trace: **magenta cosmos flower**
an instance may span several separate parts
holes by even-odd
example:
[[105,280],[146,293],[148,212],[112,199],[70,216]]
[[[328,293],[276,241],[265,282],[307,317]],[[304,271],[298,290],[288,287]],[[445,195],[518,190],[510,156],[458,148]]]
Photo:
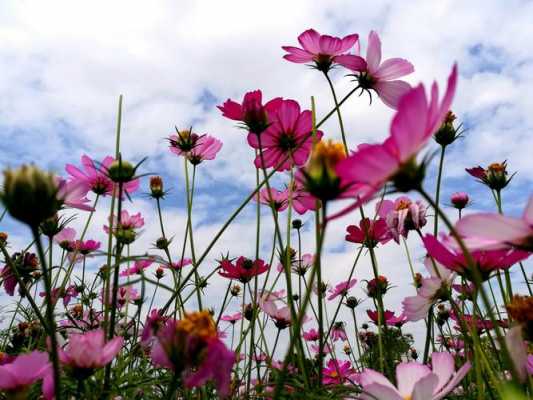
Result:
[[470,200],[468,194],[464,192],[456,192],[451,195],[450,200],[453,207],[459,210],[463,209],[469,204]]
[[101,329],[90,331],[83,334],[70,334],[68,343],[63,349],[59,349],[58,355],[61,363],[70,367],[78,373],[82,374],[86,377],[94,372],[95,369],[101,368],[110,363],[120,351],[124,342],[124,338],[117,336],[106,343],[105,336],[105,332]]
[[323,378],[322,382],[326,385],[336,385],[343,384],[348,382],[353,383],[356,379],[356,372],[349,361],[342,361],[334,359],[330,359],[327,364],[327,365],[323,370]]
[[137,260],[135,261],[133,266],[126,269],[122,271],[119,275],[123,277],[140,274],[153,263],[153,260],[149,259],[145,259],[147,260]]
[[375,247],[379,243],[384,244],[388,242],[392,237],[390,233],[385,220],[381,218],[375,220],[371,220],[368,218],[362,218],[358,226],[354,225],[350,225],[346,228],[347,232],[344,240],[354,243],[362,244],[367,247]]
[[87,240],[85,241],[77,240],[72,243],[73,246],[73,250],[78,251],[81,255],[86,255],[99,249],[101,244],[100,242],[93,240]]
[[[398,316],[396,316],[394,312],[389,310],[385,310],[383,314],[383,320],[385,325],[394,326],[400,326],[407,322],[407,317],[403,313]],[[379,322],[379,316],[377,311],[367,310],[367,314],[371,321],[377,325]]]
[[398,58],[392,58],[382,61],[381,42],[379,36],[374,30],[369,33],[368,41],[366,59],[362,58],[359,53],[359,45],[355,49],[355,55],[341,55],[336,58],[337,62],[347,68],[355,72],[358,85],[362,90],[366,90],[370,95],[370,90],[374,90],[385,104],[392,108],[396,108],[401,97],[412,88],[407,82],[397,79],[413,72],[414,68],[410,62],[404,59]]
[[[462,251],[456,241],[452,238],[448,236],[442,236],[440,241],[432,235],[427,234],[423,239],[424,244],[429,255],[448,269],[456,272],[468,279],[472,279],[472,272]],[[472,250],[470,253],[476,265],[484,280],[488,279],[493,272],[498,270],[507,269],[516,263],[529,257],[530,253],[525,251],[512,249],[506,249],[502,250]]]
[[219,140],[209,135],[199,135],[188,130],[183,131],[179,131],[177,135],[171,135],[169,138],[170,147],[171,152],[179,156],[186,157],[193,165],[197,165],[206,160],[213,160],[222,147],[222,142]]
[[389,200],[384,200],[376,206],[377,212],[379,216],[385,219],[389,230],[392,236],[398,244],[400,236],[407,238],[408,236],[408,232],[412,230],[419,230],[427,224],[426,215],[426,207],[420,200],[413,201],[406,196],[402,196],[393,201]]
[[242,256],[237,259],[235,263],[227,259],[222,260],[219,266],[220,268],[218,272],[221,276],[232,279],[236,279],[243,283],[249,282],[252,278],[265,272],[269,269],[269,265],[260,259],[254,261]]
[[403,400],[407,399],[420,400],[441,400],[457,386],[471,368],[471,364],[467,362],[457,371],[455,371],[454,358],[449,352],[433,352],[431,358],[432,368],[416,362],[402,362],[396,368],[396,380],[398,384],[397,388],[384,376],[380,373],[371,369],[364,370],[359,376],[359,382],[363,389],[363,393],[359,398],[363,400]]
[[[108,175],[108,169],[115,160],[115,158],[108,156],[104,158],[102,162],[96,162],[85,154],[81,157],[82,170],[72,164],[67,164],[65,168],[71,178],[71,182],[80,183],[85,190],[85,194],[91,191],[99,195],[105,196],[113,194],[115,186],[116,185],[118,193],[118,185],[114,183]],[[126,193],[131,194],[137,190],[138,190],[140,183],[139,179],[135,179],[123,184],[123,189]]]
[[[326,73],[331,69],[332,65],[336,62],[338,57],[349,52],[358,42],[359,34],[352,34],[348,35],[343,38],[335,37],[327,35],[321,35],[313,29],[309,29],[298,36],[298,41],[302,48],[290,46],[282,46],[282,49],[288,53],[283,56],[284,59],[296,63],[314,63],[314,67],[322,72]],[[364,67],[364,60],[361,60],[360,68]]]
[[438,87],[436,83],[432,84],[431,99],[427,98],[423,84],[416,87],[403,96],[399,103],[398,109],[391,123],[390,135],[382,144],[362,145],[350,156],[338,163],[336,168],[337,174],[345,185],[351,185],[355,187],[359,194],[357,201],[353,205],[331,217],[335,218],[341,216],[367,202],[389,181],[393,181],[398,191],[409,191],[421,183],[405,177],[413,174],[413,169],[420,168],[414,164],[416,156],[440,126],[450,107],[455,91],[457,79],[457,68],[455,64],[448,79],[447,91],[439,105]]
[[459,233],[469,239],[473,239],[478,242],[476,247],[483,248],[507,248],[514,247],[532,252],[533,250],[533,196],[531,196],[521,218],[510,217],[498,214],[484,213],[469,215],[463,218],[458,222],[456,227]]
[[19,398],[17,394],[22,394],[22,398],[27,398],[23,393],[33,384],[42,379],[43,379],[43,394],[46,399],[50,400],[54,398],[54,390],[51,366],[47,352],[34,351],[33,352],[19,355],[10,360],[0,365],[0,390],[5,391],[9,398]]
[[[299,104],[293,100],[281,100],[279,106],[271,115],[272,121],[268,128],[259,136],[255,134],[248,134],[248,143],[255,149],[263,148],[264,168],[272,167],[276,167],[278,171],[289,170],[293,165],[302,166],[307,160],[309,156],[313,142],[312,132],[312,120],[311,111],[307,110],[301,112]],[[255,160],[255,166],[261,169],[261,159],[259,154]],[[319,140],[322,136],[322,132],[317,130],[316,139]]]
[[287,209],[289,202],[289,198],[291,198],[291,203],[293,208],[298,214],[302,215],[311,210],[315,210],[317,206],[317,200],[312,195],[308,193],[300,183],[295,182],[292,189],[288,188],[282,191],[278,190],[274,188],[270,188],[270,195],[267,187],[259,191],[259,202],[274,208],[276,211],[281,212]]
[[245,94],[241,104],[229,99],[222,105],[216,107],[220,109],[224,117],[244,123],[246,129],[251,133],[256,135],[261,133],[270,125],[271,121],[270,115],[281,105],[282,97],[275,98],[262,105],[262,93],[259,89]]

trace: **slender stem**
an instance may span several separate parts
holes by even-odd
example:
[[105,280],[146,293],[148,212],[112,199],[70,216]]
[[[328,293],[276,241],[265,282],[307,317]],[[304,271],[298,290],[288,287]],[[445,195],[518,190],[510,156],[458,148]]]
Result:
[[[443,170],[443,166],[446,146],[441,146],[440,158],[439,163],[439,167],[438,171],[435,195],[435,203],[437,207],[439,206],[440,192],[441,186],[441,182]],[[438,232],[438,220],[439,220],[437,211],[435,209],[434,222],[434,236],[437,236]]]
[[335,107],[337,114],[343,142],[345,153],[347,156],[349,152],[345,135],[344,126],[341,114],[340,109],[335,90],[334,86],[329,76],[328,72],[324,72],[324,74],[331,90],[334,101]]

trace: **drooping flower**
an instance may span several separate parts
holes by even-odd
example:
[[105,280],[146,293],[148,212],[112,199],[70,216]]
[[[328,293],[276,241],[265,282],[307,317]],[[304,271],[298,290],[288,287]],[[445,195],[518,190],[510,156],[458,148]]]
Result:
[[402,362],[396,368],[396,379],[398,387],[394,386],[387,378],[380,373],[371,369],[364,370],[359,376],[359,382],[364,392],[358,397],[362,400],[403,400],[408,399],[419,400],[441,400],[456,387],[471,368],[471,364],[467,362],[457,371],[455,371],[454,358],[449,352],[433,352],[431,358],[432,368],[416,362]]
[[177,131],[177,135],[172,135],[168,138],[170,145],[170,151],[176,155],[186,157],[194,166],[205,160],[213,160],[222,147],[222,142],[219,140],[209,135],[200,135],[189,130]]
[[143,345],[147,345],[152,337],[156,335],[159,329],[165,324],[168,319],[168,317],[163,316],[160,310],[156,309],[152,309],[148,315],[147,315],[146,319],[141,335],[141,342]]
[[26,398],[25,392],[29,389],[29,387],[38,381],[44,379],[43,384],[43,394],[47,400],[52,400],[54,393],[51,366],[47,352],[34,351],[33,352],[19,355],[0,364],[0,390],[5,391],[9,398]]
[[504,161],[500,163],[493,163],[489,165],[486,169],[480,166],[465,169],[470,175],[478,179],[482,183],[488,187],[493,190],[499,191],[506,187],[510,182],[514,175],[514,174],[508,177],[507,167],[507,163],[508,162]]
[[[302,48],[290,46],[282,46],[282,49],[288,53],[283,56],[284,59],[296,63],[314,63],[315,68],[325,73],[329,71],[337,60],[337,58],[343,54],[348,53],[355,45],[358,49],[358,34],[352,34],[348,35],[343,38],[335,37],[327,35],[322,35],[313,29],[308,29],[298,36],[298,40]],[[365,63],[362,59],[361,66]]]
[[172,263],[171,265],[167,264],[166,264],[162,267],[166,268],[169,268],[177,271],[178,270],[182,269],[184,267],[192,264],[192,259],[188,258],[183,258],[183,259]]
[[142,260],[137,260],[135,261],[133,266],[122,271],[119,275],[123,277],[139,274],[140,274],[153,263],[153,259],[140,259]]
[[376,206],[377,212],[380,217],[385,219],[389,230],[392,236],[398,244],[400,236],[407,238],[409,231],[414,230],[420,230],[426,223],[426,206],[420,201],[413,201],[406,196],[401,196],[394,201],[388,200],[384,200]]
[[242,256],[237,259],[235,263],[227,259],[223,259],[220,263],[220,268],[218,272],[221,276],[232,279],[236,279],[243,283],[249,282],[252,278],[265,272],[271,267],[262,260],[258,259],[254,261]]
[[209,312],[205,311],[191,313],[186,313],[183,319],[179,320],[170,319],[158,330],[154,344],[151,351],[152,362],[157,366],[168,368],[181,376],[187,387],[195,387],[204,385],[208,380],[214,380],[220,397],[229,395],[232,367],[236,359],[235,354],[227,349],[218,337],[216,326]]
[[[248,142],[253,148],[258,149],[263,148],[264,167],[262,166],[260,154],[255,159],[255,167],[260,168],[277,167],[278,171],[288,170],[292,165],[301,166],[307,161],[313,143],[312,130],[312,122],[311,111],[307,110],[300,112],[300,106],[295,100],[281,100],[279,107],[271,115],[272,121],[268,128],[259,136],[250,132],[248,136]],[[322,136],[322,132],[316,131],[316,139],[319,140]]]
[[[460,274],[469,280],[473,279],[473,271],[471,271],[466,258],[458,244],[451,236],[442,236],[440,241],[432,235],[427,234],[423,239],[424,244],[429,255],[445,267]],[[510,250],[471,250],[470,253],[483,280],[488,279],[494,271],[507,269],[516,263],[529,257],[530,253],[525,251],[512,249]]]
[[[116,306],[121,309],[125,304],[129,303],[133,303],[141,298],[137,290],[131,285],[127,285],[125,286],[120,286],[117,291],[117,302]],[[101,295],[102,302],[108,300],[109,304],[107,305],[111,306],[112,298],[112,292],[110,287],[107,300],[103,289]]]
[[392,237],[387,226],[385,219],[380,218],[373,220],[368,218],[364,218],[359,222],[359,226],[354,225],[350,225],[346,228],[347,232],[345,239],[350,242],[362,244],[367,247],[375,247],[379,243],[384,244],[388,242]]
[[124,342],[123,337],[117,336],[106,342],[104,330],[99,329],[80,334],[70,333],[68,344],[63,348],[58,349],[58,355],[61,363],[73,369],[73,374],[79,379],[83,379],[93,374],[95,370],[103,367],[110,363],[117,355],[120,351]]
[[438,98],[438,88],[436,83],[432,84],[431,97],[428,101],[423,84],[411,90],[401,98],[397,111],[392,121],[390,135],[382,144],[360,145],[357,151],[339,163],[337,167],[337,174],[347,183],[351,183],[358,191],[357,200],[353,205],[329,218],[335,218],[345,214],[367,202],[389,181],[393,182],[397,190],[406,192],[418,186],[423,177],[423,171],[416,163],[416,155],[425,145],[439,126],[450,107],[455,91],[457,79],[457,67],[455,65],[448,79],[448,87],[440,104]]
[[351,289],[357,283],[357,279],[353,278],[348,281],[343,281],[338,284],[333,288],[328,291],[330,294],[328,297],[329,302],[339,296],[346,296],[350,288]]
[[348,382],[352,383],[356,381],[356,372],[349,360],[343,361],[334,359],[330,359],[327,364],[327,365],[323,370],[323,378],[322,383],[326,385],[339,385]]
[[[118,185],[112,181],[108,174],[108,168],[117,160],[110,156],[105,157],[102,162],[96,162],[85,154],[81,157],[82,170],[72,164],[67,164],[65,168],[67,172],[71,177],[70,181],[80,183],[85,190],[85,194],[91,191],[99,195],[105,196],[114,194],[114,189],[116,189],[115,195],[118,195]],[[140,179],[135,179],[123,183],[123,191],[129,194],[131,194],[138,190],[140,183]]]
[[533,196],[531,196],[521,218],[510,217],[498,214],[482,213],[469,215],[463,218],[457,223],[456,227],[459,233],[467,238],[476,240],[477,243],[476,248],[498,248],[502,249],[513,247],[529,251],[533,251]]
[[392,58],[382,61],[381,42],[379,36],[374,30],[369,33],[366,58],[364,60],[359,54],[359,48],[356,47],[355,55],[341,55],[335,59],[338,63],[355,72],[358,85],[361,89],[367,91],[374,90],[385,104],[392,108],[396,108],[401,97],[412,88],[407,82],[397,79],[414,72],[414,67],[409,61],[399,58]]
[[243,122],[247,130],[251,133],[256,134],[260,134],[270,125],[271,121],[270,115],[280,106],[282,98],[275,98],[262,105],[262,93],[259,89],[245,94],[241,104],[229,99],[221,106],[217,106],[222,112],[224,117],[234,120]]

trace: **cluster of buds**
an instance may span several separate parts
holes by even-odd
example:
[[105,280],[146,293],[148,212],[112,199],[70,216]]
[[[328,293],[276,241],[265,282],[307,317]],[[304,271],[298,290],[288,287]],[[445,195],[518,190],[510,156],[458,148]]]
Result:
[[437,131],[434,136],[436,142],[443,147],[445,147],[451,144],[461,136],[463,132],[460,124],[457,128],[454,126],[454,122],[456,119],[456,117],[452,111],[448,111],[443,123]]
[[337,174],[335,169],[338,163],[346,157],[346,153],[342,144],[329,141],[319,141],[314,147],[312,151],[307,165],[301,171],[305,179],[304,184],[307,191],[315,197],[323,201],[332,200],[340,196],[345,189],[341,185],[341,181]]
[[500,191],[508,185],[512,179],[514,175],[509,176],[507,170],[507,165],[506,161],[499,163],[493,163],[489,165],[486,169],[480,166],[465,169],[469,174],[476,178],[482,183],[489,187],[491,190]]
[[389,288],[389,284],[388,280],[385,276],[379,275],[378,277],[371,280],[367,282],[367,288],[366,288],[368,296],[372,298],[377,298],[386,294],[386,293]]

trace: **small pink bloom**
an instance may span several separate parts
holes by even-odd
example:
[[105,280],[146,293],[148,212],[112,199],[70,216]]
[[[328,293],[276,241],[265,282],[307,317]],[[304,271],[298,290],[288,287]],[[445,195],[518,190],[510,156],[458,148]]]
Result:
[[165,268],[170,268],[176,270],[182,269],[184,267],[192,264],[192,259],[188,258],[183,258],[182,260],[171,263],[173,264],[169,267],[168,263],[163,266]]
[[71,181],[67,182],[64,178],[57,177],[56,180],[58,190],[57,191],[57,198],[61,203],[70,208],[74,208],[79,209],[85,211],[94,211],[93,207],[89,205],[89,201],[86,197],[87,192],[85,190],[83,183]]
[[110,363],[120,351],[124,342],[124,338],[117,336],[106,343],[105,336],[105,332],[101,329],[90,331],[83,334],[70,334],[68,343],[63,349],[59,349],[59,358],[61,363],[69,366],[77,370],[81,370],[86,371],[101,368]]
[[399,243],[399,237],[402,236],[406,239],[410,230],[419,230],[427,223],[426,216],[426,207],[419,201],[413,201],[405,196],[401,196],[394,201],[384,200],[376,206],[377,212],[379,216],[385,219],[389,230],[392,236],[397,243]]
[[219,140],[209,135],[200,135],[187,131],[178,132],[178,135],[171,135],[169,138],[170,147],[171,152],[179,156],[186,157],[193,165],[197,165],[206,160],[213,160],[222,147],[222,142]]
[[[115,158],[108,156],[101,162],[96,162],[86,155],[83,155],[81,159],[82,170],[71,164],[67,164],[65,168],[68,173],[71,177],[71,182],[81,183],[84,189],[86,194],[90,191],[102,196],[113,195],[113,189],[116,188],[118,193],[118,185],[113,183],[113,182],[108,175],[108,169],[115,160]],[[131,194],[138,190],[140,183],[139,179],[136,179],[123,184],[123,191],[129,194]]]
[[270,268],[268,264],[265,264],[263,260],[260,259],[253,261],[242,256],[234,263],[228,259],[225,259],[220,262],[220,268],[218,272],[221,276],[232,279],[236,279],[244,283],[249,282],[252,278],[265,272]]
[[392,238],[385,220],[381,218],[375,220],[371,220],[368,218],[362,218],[358,226],[354,225],[350,225],[346,228],[347,232],[345,239],[350,242],[363,244],[367,247],[375,247],[378,243],[385,244]]
[[348,281],[344,281],[336,285],[335,288],[329,290],[330,295],[328,297],[329,302],[339,296],[346,296],[350,288],[351,289],[357,282],[357,278],[356,280],[355,278]]
[[[23,392],[31,385],[44,378],[51,376],[51,365],[49,361],[48,353],[37,351],[19,355],[10,360],[5,363],[0,364],[0,390],[15,393],[17,399],[16,393]],[[52,399],[52,396],[44,396],[48,399]]]
[[[385,310],[383,314],[383,318],[384,324],[391,326],[400,326],[407,322],[407,317],[403,313],[397,316],[393,312],[389,310]],[[379,320],[379,316],[377,311],[367,310],[367,314],[372,321],[377,325]]]
[[97,250],[100,248],[101,243],[94,240],[80,241],[82,240],[77,240],[73,242],[73,249],[83,255],[88,255],[88,254]]
[[[319,206],[317,203],[317,199],[308,192],[305,189],[301,182],[297,180],[294,182],[294,186],[291,192],[292,194],[292,204],[294,209],[297,213],[301,215],[305,214],[308,210],[316,210]],[[288,197],[289,187],[284,191],[286,191]]]
[[[358,34],[351,34],[342,38],[325,35],[321,35],[313,29],[309,29],[298,36],[298,40],[302,48],[287,46],[281,48],[289,53],[282,56],[287,60],[296,63],[308,63],[313,62],[315,67],[322,72],[327,72],[341,55],[349,52],[350,49],[358,44]],[[365,63],[363,59],[361,66]]]
[[363,400],[401,400],[406,399],[441,400],[459,384],[471,367],[469,362],[465,363],[459,370],[455,372],[454,358],[450,353],[442,352],[433,352],[431,358],[432,368],[416,362],[402,362],[396,368],[396,380],[398,384],[397,388],[384,376],[380,373],[371,369],[364,370],[359,376],[359,382],[363,389],[363,393],[359,398]]
[[319,340],[319,333],[316,329],[312,328],[310,330],[306,331],[303,332],[303,338],[307,341],[312,341],[314,342]]
[[[127,303],[133,303],[140,299],[137,289],[136,289],[130,285],[126,286],[122,286],[118,288],[117,295],[117,308],[121,308]],[[111,305],[112,299],[112,293],[110,288],[108,297],[109,305]],[[105,299],[103,289],[101,295],[102,303]]]
[[[117,225],[118,221],[115,215],[112,216],[111,219],[113,225],[113,229],[116,230],[118,229],[129,230],[129,229],[134,230],[140,228],[144,225],[144,218],[142,217],[140,212],[136,214],[132,214],[131,217],[127,210],[121,210],[121,216],[120,225],[118,228]],[[104,225],[104,231],[109,234],[109,227]]]
[[259,191],[258,198],[260,203],[267,205],[271,207],[278,212],[284,211],[288,206],[288,199],[286,191],[280,191],[274,188],[270,188],[270,192],[268,188],[264,188]]
[[221,318],[221,320],[229,322],[232,324],[234,324],[238,321],[242,319],[242,314],[241,312],[237,312],[237,313],[229,315],[230,314],[224,315]]
[[353,383],[356,379],[356,372],[349,361],[341,361],[333,359],[330,359],[327,364],[327,366],[323,370],[323,384],[328,385],[338,385],[343,384],[348,382]]
[[470,215],[463,218],[458,222],[456,227],[460,234],[468,238],[477,240],[477,248],[505,248],[514,247],[530,251],[533,251],[533,196],[531,196],[521,218],[510,217],[498,214],[483,213]]
[[144,345],[148,344],[150,339],[157,334],[158,329],[164,325],[168,319],[168,317],[163,316],[160,311],[161,310],[156,309],[152,309],[148,315],[147,315],[146,319],[141,335],[141,343]]
[[[263,148],[264,168],[272,167],[276,166],[279,171],[288,170],[292,165],[301,166],[307,161],[312,147],[313,139],[311,134],[312,128],[312,122],[311,113],[308,109],[300,113],[300,106],[295,100],[282,100],[279,106],[271,115],[272,121],[268,128],[259,136],[253,133],[248,134],[248,143],[255,149]],[[258,169],[262,167],[260,155],[256,156],[255,165]],[[318,131],[316,136],[318,141],[322,136],[322,132]]]
[[469,203],[470,200],[468,194],[464,192],[457,192],[452,194],[450,200],[452,204],[456,209],[461,210],[465,208]]
[[450,108],[455,91],[457,79],[457,67],[454,66],[448,80],[448,87],[440,105],[438,99],[438,88],[436,82],[432,86],[430,100],[426,95],[424,86],[421,84],[404,95],[399,102],[398,110],[392,120],[390,136],[382,144],[360,145],[357,151],[337,164],[336,171],[343,185],[352,185],[359,194],[357,200],[353,205],[330,217],[330,219],[339,217],[369,201],[389,180],[393,180],[399,172],[415,159],[416,155],[426,144],[433,134],[440,126]]
[[355,55],[341,55],[335,59],[338,63],[357,73],[356,77],[360,88],[367,91],[374,90],[385,104],[392,108],[397,108],[400,98],[412,88],[407,82],[396,79],[414,72],[414,67],[409,61],[399,58],[393,58],[382,61],[381,42],[379,36],[375,31],[371,31],[368,38],[368,42],[366,60],[359,55],[359,49],[357,46]]
[[137,260],[135,261],[133,266],[121,272],[119,275],[123,277],[139,274],[140,274],[153,263],[153,260],[149,259],[144,259],[146,260]]
[[262,103],[262,93],[259,89],[245,94],[244,98],[241,104],[229,99],[221,106],[217,106],[222,112],[224,117],[234,120],[243,122],[248,131],[255,134],[261,134],[271,123],[269,115],[278,108],[283,98],[275,98],[269,101],[264,106]]
[[68,227],[64,227],[58,234],[54,236],[54,241],[59,244],[62,248],[67,249],[73,248],[72,247],[71,242],[73,242],[76,236],[76,230],[72,228]]
[[344,327],[344,323],[342,322],[336,322],[333,326],[331,330],[331,340],[334,342],[340,340],[344,341],[347,340],[347,335]]

